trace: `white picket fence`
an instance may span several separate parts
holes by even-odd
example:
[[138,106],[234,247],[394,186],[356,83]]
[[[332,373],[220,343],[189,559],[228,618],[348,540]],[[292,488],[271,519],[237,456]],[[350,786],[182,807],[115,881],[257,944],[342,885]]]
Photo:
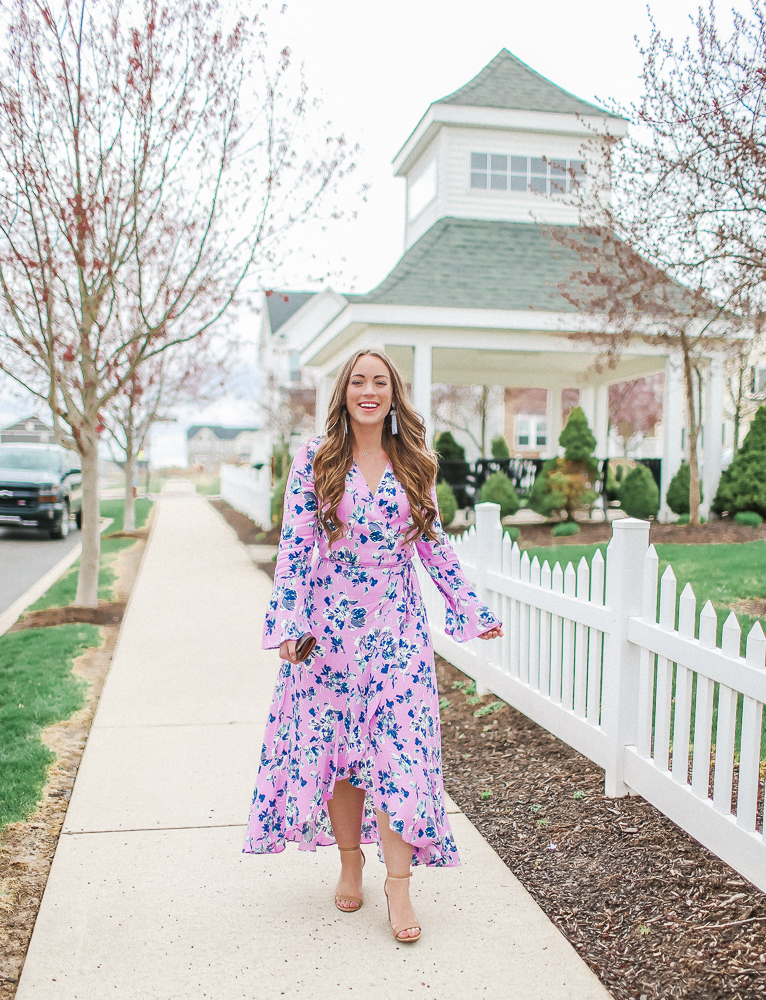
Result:
[[258,469],[221,464],[221,497],[234,508],[250,517],[256,524],[267,530],[271,527],[271,471],[267,464]]
[[[605,792],[612,797],[637,792],[758,887],[766,892],[766,845],[757,815],[764,791],[761,762],[762,709],[766,699],[766,638],[758,622],[747,636],[746,657],[740,656],[741,627],[732,613],[723,627],[722,648],[716,647],[717,618],[709,601],[700,614],[699,637],[695,637],[696,597],[688,584],[677,602],[675,577],[670,566],[662,576],[658,615],[658,556],[649,542],[649,522],[632,519],[615,520],[605,562],[598,551],[590,565],[582,558],[577,568],[533,561],[502,533],[497,504],[479,504],[474,527],[453,542],[463,568],[479,594],[505,625],[501,641],[458,644],[444,633],[444,602],[421,564],[417,566],[436,651],[476,681],[478,693],[494,693],[605,769]],[[736,748],[738,705],[742,733]]]

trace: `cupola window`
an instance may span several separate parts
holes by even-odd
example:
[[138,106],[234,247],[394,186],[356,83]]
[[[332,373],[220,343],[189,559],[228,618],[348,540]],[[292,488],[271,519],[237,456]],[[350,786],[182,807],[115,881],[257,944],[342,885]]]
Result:
[[472,189],[519,192],[530,192],[551,196],[560,196],[574,191],[585,173],[585,163],[581,160],[556,159],[545,157],[517,156],[487,153],[471,153],[470,185]]

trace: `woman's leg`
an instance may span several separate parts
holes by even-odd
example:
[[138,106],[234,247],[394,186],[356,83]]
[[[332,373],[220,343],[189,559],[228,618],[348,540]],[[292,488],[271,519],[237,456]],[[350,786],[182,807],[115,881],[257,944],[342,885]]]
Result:
[[399,877],[387,880],[386,889],[389,900],[391,925],[407,928],[400,933],[400,937],[417,937],[420,932],[409,895],[410,880],[405,877],[409,874],[413,850],[412,845],[404,841],[401,835],[390,829],[390,816],[386,813],[376,809],[377,824],[388,875]]
[[[333,799],[327,800],[327,807],[338,848],[354,848],[360,845],[365,795],[365,790],[352,786],[347,779],[334,782]],[[342,869],[336,892],[341,895],[346,894],[362,897],[362,854],[357,851],[344,851],[340,854]],[[344,909],[353,910],[359,907],[352,901],[340,900],[338,905]]]

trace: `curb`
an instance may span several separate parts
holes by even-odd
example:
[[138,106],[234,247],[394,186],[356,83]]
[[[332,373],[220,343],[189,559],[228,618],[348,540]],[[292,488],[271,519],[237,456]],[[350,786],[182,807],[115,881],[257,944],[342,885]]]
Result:
[[[79,543],[45,574],[40,579],[0,615],[0,635],[4,634],[18,619],[29,606],[37,601],[80,557],[83,543]],[[102,518],[101,529],[102,534],[113,522],[112,518]]]

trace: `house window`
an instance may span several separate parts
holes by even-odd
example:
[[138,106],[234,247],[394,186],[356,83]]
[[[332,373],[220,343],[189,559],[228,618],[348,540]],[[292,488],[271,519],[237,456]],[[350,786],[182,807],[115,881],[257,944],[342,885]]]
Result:
[[752,385],[751,392],[755,395],[762,395],[766,390],[766,367],[754,367],[752,370]]
[[289,356],[289,377],[291,382],[296,382],[300,381],[300,353],[292,351]]
[[585,173],[585,164],[583,160],[556,159],[544,157],[514,156],[486,153],[471,153],[470,187],[474,189],[519,192],[531,192],[551,196],[559,196],[574,192]]
[[547,434],[546,417],[541,415],[518,414],[516,418],[516,447],[520,450],[545,448],[547,442]]

